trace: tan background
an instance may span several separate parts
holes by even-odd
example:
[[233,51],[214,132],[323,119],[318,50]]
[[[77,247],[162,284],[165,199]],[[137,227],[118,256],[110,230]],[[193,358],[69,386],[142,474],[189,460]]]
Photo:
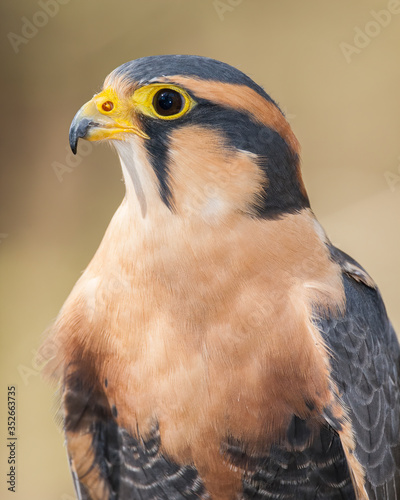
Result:
[[[52,322],[72,286],[95,251],[111,217],[124,193],[117,159],[110,149],[99,144],[59,181],[53,169],[54,161],[66,165],[70,158],[67,147],[69,123],[78,108],[98,89],[107,73],[123,62],[146,55],[169,53],[190,53],[215,57],[236,66],[254,78],[283,106],[303,146],[303,172],[314,210],[334,242],[361,262],[378,282],[395,325],[400,332],[399,289],[400,268],[399,243],[400,182],[391,190],[384,175],[390,172],[396,183],[400,161],[400,14],[392,15],[384,28],[366,24],[375,20],[371,12],[389,8],[389,0],[287,1],[229,0],[233,6],[220,17],[212,0],[132,1],[64,0],[58,11],[16,54],[7,36],[11,32],[21,36],[24,18],[43,22],[38,1],[1,2],[1,136],[2,152],[0,196],[2,209],[0,224],[1,286],[0,499],[72,500],[73,493],[62,437],[54,422],[53,390],[43,383],[33,359],[43,331]],[[6,385],[18,385],[18,494],[7,493],[5,475]],[[380,33],[347,62],[339,44],[345,42],[354,45],[355,27],[366,28]]]

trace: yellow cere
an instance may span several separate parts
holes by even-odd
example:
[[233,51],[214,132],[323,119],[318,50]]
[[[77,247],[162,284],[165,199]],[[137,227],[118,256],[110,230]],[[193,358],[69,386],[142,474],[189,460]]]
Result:
[[[111,87],[107,87],[102,91],[94,96],[82,109],[84,115],[92,116],[94,120],[100,123],[100,126],[92,129],[86,139],[91,140],[100,140],[105,138],[120,139],[124,139],[126,133],[133,133],[148,140],[148,136],[133,123],[132,118],[132,104],[130,100],[125,98],[121,99],[115,91]],[[101,120],[98,116],[102,116]]]
[[131,111],[128,101],[127,103],[125,98],[121,100],[118,95],[111,87],[107,87],[102,91],[94,96],[92,100],[96,105],[99,112],[106,115],[112,113],[115,118],[127,120],[128,122],[131,112]]
[[[133,95],[133,104],[138,111],[148,116],[165,120],[171,120],[178,119],[192,109],[196,104],[196,103],[187,92],[178,86],[167,84],[156,83],[147,85],[136,90]],[[170,116],[164,116],[159,114],[155,109],[153,103],[154,97],[159,90],[168,90],[172,90],[179,93],[182,97],[184,102],[181,110],[177,113]]]

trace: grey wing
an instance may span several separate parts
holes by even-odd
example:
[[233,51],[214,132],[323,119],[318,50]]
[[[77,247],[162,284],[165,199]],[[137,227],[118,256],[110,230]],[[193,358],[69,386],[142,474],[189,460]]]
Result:
[[400,348],[395,332],[388,318],[380,293],[366,272],[351,258],[333,246],[331,250],[332,258],[342,266],[346,305],[345,313],[338,317],[318,318],[316,322],[332,354],[331,362],[332,376],[348,409],[356,442],[355,456],[365,469],[366,487],[370,499],[389,500],[400,498]]
[[133,436],[117,424],[114,411],[109,407],[107,399],[99,386],[85,382],[85,370],[79,370],[69,375],[64,385],[64,426],[71,469],[78,500],[207,500],[209,497],[195,467],[191,464],[179,465],[161,453],[161,439],[157,422],[146,439],[141,436],[138,428],[138,436]]

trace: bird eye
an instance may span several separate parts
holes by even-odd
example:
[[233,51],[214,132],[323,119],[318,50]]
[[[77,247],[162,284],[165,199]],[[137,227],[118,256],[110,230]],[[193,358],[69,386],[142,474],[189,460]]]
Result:
[[185,104],[184,97],[178,92],[172,89],[161,89],[154,95],[153,102],[153,106],[157,114],[161,116],[172,116],[177,114],[181,112]]
[[102,111],[109,112],[114,108],[114,105],[112,101],[106,101],[102,104],[102,108],[104,110]]

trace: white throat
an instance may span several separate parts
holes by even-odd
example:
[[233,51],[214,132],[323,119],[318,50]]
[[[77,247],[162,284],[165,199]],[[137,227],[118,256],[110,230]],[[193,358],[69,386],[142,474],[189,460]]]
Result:
[[126,199],[130,208],[135,216],[144,219],[149,215],[149,206],[155,207],[162,203],[158,189],[156,176],[144,153],[142,145],[138,143],[140,139],[136,137],[126,141],[112,141],[115,147],[119,156],[125,183],[126,191]]

